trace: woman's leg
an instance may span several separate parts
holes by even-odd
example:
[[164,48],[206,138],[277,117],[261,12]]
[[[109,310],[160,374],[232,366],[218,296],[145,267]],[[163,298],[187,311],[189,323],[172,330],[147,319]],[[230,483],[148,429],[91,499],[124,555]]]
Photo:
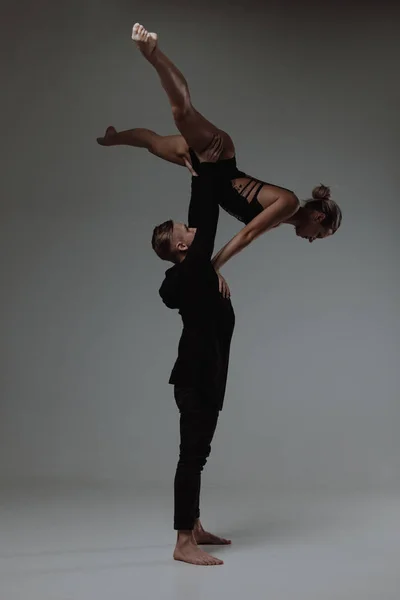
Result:
[[133,28],[132,37],[144,56],[154,67],[168,96],[176,125],[190,147],[197,152],[203,152],[209,145],[217,133],[223,137],[224,147],[221,158],[232,158],[235,154],[235,149],[231,138],[227,133],[219,129],[202,116],[192,105],[188,85],[183,75],[177,68],[159,49],[157,43],[157,35],[146,30],[139,24],[135,24]]
[[143,128],[137,128],[118,132],[114,127],[108,127],[105,133],[104,137],[97,138],[98,143],[103,146],[108,146],[125,145],[135,147],[145,148],[151,153],[169,162],[190,168],[191,164],[188,145],[182,135],[161,136],[153,131]]

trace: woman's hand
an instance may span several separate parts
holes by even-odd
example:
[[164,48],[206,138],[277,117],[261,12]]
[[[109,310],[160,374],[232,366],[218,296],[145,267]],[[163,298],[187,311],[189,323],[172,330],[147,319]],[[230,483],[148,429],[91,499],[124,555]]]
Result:
[[219,291],[224,298],[230,298],[231,292],[230,294],[230,289],[226,281],[219,271],[216,271],[217,275],[218,275],[219,285]]

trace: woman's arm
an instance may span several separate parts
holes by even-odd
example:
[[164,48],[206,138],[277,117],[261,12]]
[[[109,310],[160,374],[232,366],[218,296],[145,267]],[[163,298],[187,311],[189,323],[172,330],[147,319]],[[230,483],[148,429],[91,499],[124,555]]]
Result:
[[278,197],[275,202],[264,210],[248,224],[217,253],[212,260],[214,268],[218,271],[226,262],[245,248],[255,239],[265,232],[271,229],[294,214],[298,210],[299,204],[295,195],[290,193],[285,193]]

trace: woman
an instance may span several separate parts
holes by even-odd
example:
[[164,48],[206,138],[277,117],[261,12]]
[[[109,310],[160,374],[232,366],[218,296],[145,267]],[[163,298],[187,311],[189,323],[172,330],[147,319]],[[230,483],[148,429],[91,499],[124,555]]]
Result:
[[125,145],[144,147],[154,154],[168,161],[187,167],[194,177],[199,166],[198,160],[195,153],[204,153],[218,134],[222,137],[223,145],[219,161],[213,165],[219,175],[216,179],[220,188],[220,206],[245,224],[244,228],[222,248],[212,261],[217,271],[233,256],[242,250],[261,234],[283,223],[294,225],[297,235],[312,242],[329,236],[336,232],[341,223],[342,216],[340,208],[330,197],[330,189],[323,184],[313,189],[312,198],[302,206],[296,195],[291,191],[251,177],[237,169],[235,155],[235,147],[229,135],[216,127],[203,117],[192,105],[187,83],[183,75],[171,61],[159,50],[156,33],[150,33],[137,23],[133,28],[132,37],[143,55],[156,70],[169,99],[175,123],[181,135],[162,137],[147,129],[136,129],[118,132],[112,127],[108,128],[104,137],[97,140],[104,146]]

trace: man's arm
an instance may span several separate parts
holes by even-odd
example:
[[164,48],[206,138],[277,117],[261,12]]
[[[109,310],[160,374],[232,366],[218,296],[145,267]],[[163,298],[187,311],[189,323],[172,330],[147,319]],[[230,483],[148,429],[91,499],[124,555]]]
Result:
[[281,196],[271,205],[265,209],[247,225],[218,252],[212,260],[214,267],[217,271],[230,259],[237,254],[263,233],[271,229],[295,213],[298,208],[298,202],[295,196],[291,194]]
[[192,180],[192,190],[189,208],[188,223],[189,227],[196,227],[196,233],[192,243],[188,251],[184,262],[187,263],[210,261],[213,253],[216,233],[219,215],[219,209],[217,193],[215,187],[213,178],[208,175],[203,175]]
[[[214,172],[211,166],[206,166],[201,172],[201,176],[192,178],[192,183],[191,198],[189,208],[188,225],[197,229],[194,239],[191,246],[188,251],[184,262],[187,264],[197,261],[210,261],[212,256],[214,246],[219,214],[219,208],[218,201],[219,191],[218,180],[213,176]],[[198,154],[200,162],[206,162],[211,163],[217,161],[221,153],[223,146],[223,142],[221,137],[216,134],[212,143],[203,154]]]

